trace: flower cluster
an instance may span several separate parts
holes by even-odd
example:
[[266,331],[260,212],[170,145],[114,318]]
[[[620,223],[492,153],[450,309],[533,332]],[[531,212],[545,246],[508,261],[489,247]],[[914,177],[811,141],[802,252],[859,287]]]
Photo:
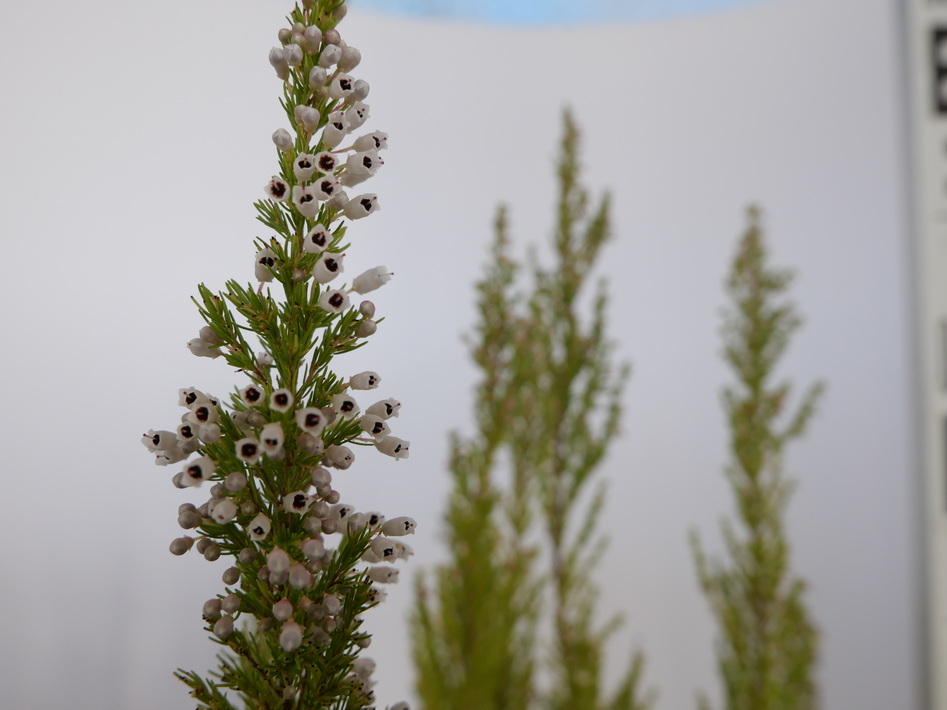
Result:
[[[346,8],[340,0],[310,0],[295,8],[268,58],[282,84],[288,126],[272,134],[281,170],[264,185],[265,198],[255,204],[259,219],[274,235],[256,241],[254,273],[258,286],[230,281],[219,295],[201,284],[196,302],[206,324],[187,346],[196,356],[223,359],[250,379],[224,401],[191,387],[179,390],[179,403],[185,410],[175,430],[149,430],[141,439],[160,465],[181,465],[171,480],[181,490],[209,485],[209,498],[199,504],[185,503],[178,509],[178,524],[190,533],[172,540],[170,551],[179,556],[193,548],[207,560],[233,559],[222,577],[226,589],[202,606],[208,628],[234,655],[221,657],[219,680],[208,681],[191,671],[178,674],[205,707],[231,707],[219,688],[239,693],[249,706],[272,707],[294,700],[294,707],[323,707],[346,698],[347,707],[374,708],[371,673],[375,663],[358,655],[371,639],[361,628],[363,612],[384,598],[383,586],[399,579],[394,563],[413,554],[401,538],[414,531],[416,521],[406,516],[391,518],[341,502],[333,475],[352,466],[358,446],[368,446],[396,459],[408,458],[409,442],[391,434],[391,424],[402,404],[394,398],[379,399],[363,409],[357,400],[378,388],[382,378],[373,370],[340,377],[330,369],[333,356],[358,348],[376,331],[375,304],[361,297],[383,286],[392,277],[384,265],[371,268],[343,284],[347,223],[379,211],[376,194],[347,195],[346,190],[369,179],[382,166],[387,134],[360,131],[369,116],[368,83],[351,75],[361,59],[359,51],[345,43],[335,26]],[[270,294],[270,282],[281,284],[281,298]]]

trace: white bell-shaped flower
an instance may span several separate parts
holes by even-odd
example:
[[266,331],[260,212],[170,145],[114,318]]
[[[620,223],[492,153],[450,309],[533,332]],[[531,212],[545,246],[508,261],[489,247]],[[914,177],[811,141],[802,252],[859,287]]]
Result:
[[374,529],[380,527],[385,521],[385,516],[379,512],[375,511],[370,511],[368,514],[368,526]]
[[310,106],[301,104],[294,107],[294,117],[298,126],[302,126],[307,132],[312,133],[319,129],[318,128],[321,121],[321,115],[318,110]]
[[286,512],[295,513],[299,515],[305,514],[308,510],[312,502],[311,497],[304,491],[296,491],[291,493],[284,495],[282,499],[282,504],[283,508]]
[[219,524],[225,524],[230,522],[236,517],[237,511],[237,506],[230,498],[225,498],[216,502],[210,510],[210,517]]
[[190,486],[199,487],[202,483],[210,478],[215,473],[215,462],[207,456],[201,456],[188,463],[184,468],[182,481],[185,485]]
[[315,171],[317,166],[315,156],[305,153],[300,153],[295,159],[293,167],[294,173],[298,181],[303,182],[308,181]]
[[192,388],[183,388],[178,390],[178,405],[184,407],[190,407],[190,405],[199,400],[208,401],[210,398],[205,394],[199,390]]
[[405,516],[400,516],[387,521],[382,526],[382,534],[388,537],[396,537],[410,534],[414,534],[417,524],[413,518]]
[[374,660],[368,657],[357,657],[353,662],[353,672],[363,680],[368,680],[374,672],[376,668],[376,664]]
[[274,603],[272,609],[273,616],[280,621],[286,621],[293,615],[293,608],[292,604],[289,600],[284,598]]
[[372,149],[365,151],[356,153],[348,158],[346,162],[346,170],[351,173],[373,175],[385,162],[380,158],[377,150]]
[[354,279],[352,285],[351,290],[364,295],[379,288],[390,280],[393,274],[388,271],[387,267],[382,265],[365,271]]
[[403,542],[397,541],[395,543],[396,555],[396,559],[405,560],[409,559],[415,553],[412,547]]
[[338,180],[332,175],[324,175],[313,181],[311,187],[312,191],[318,200],[328,200],[338,191],[340,184]]
[[323,151],[317,154],[315,158],[316,169],[323,174],[331,174],[335,171],[339,164],[337,156],[330,152]]
[[370,546],[373,552],[384,561],[390,562],[397,558],[396,545],[395,541],[383,536],[377,536],[371,540]]
[[272,422],[265,425],[261,430],[259,440],[263,451],[268,457],[273,458],[277,457],[283,452],[284,440],[284,433],[280,422]]
[[240,398],[249,406],[255,406],[261,403],[265,395],[262,388],[254,384],[250,384],[240,390]]
[[265,194],[272,200],[278,202],[283,202],[290,196],[290,188],[288,184],[278,177],[274,175],[264,189]]
[[374,403],[366,409],[366,413],[376,415],[386,420],[393,417],[397,418],[399,415],[401,404],[398,400],[391,398]]
[[316,263],[313,268],[312,275],[316,282],[323,284],[329,283],[344,271],[343,262],[344,255],[332,253],[325,253]]
[[344,115],[348,123],[348,130],[351,131],[361,127],[368,119],[370,115],[370,106],[360,101],[358,101],[345,111]]
[[295,411],[295,420],[300,429],[310,434],[317,436],[321,434],[326,425],[326,417],[320,409],[313,407],[306,407]]
[[377,583],[397,583],[399,578],[399,570],[393,567],[382,565],[370,567],[368,570],[368,578]]
[[312,218],[318,213],[320,197],[317,196],[317,192],[313,186],[295,185],[292,190],[292,200],[298,211],[305,217]]
[[333,396],[332,401],[332,406],[339,416],[346,420],[354,418],[359,413],[359,406],[355,399],[347,394],[344,393]]
[[187,343],[187,346],[191,353],[199,357],[218,358],[222,353],[218,347],[210,347],[203,341],[199,338],[194,338]]
[[158,451],[167,451],[175,448],[178,443],[178,438],[175,432],[164,430],[157,431],[149,429],[147,433],[142,435],[141,441],[150,452],[154,453]]
[[235,452],[237,457],[244,462],[251,464],[256,464],[259,460],[262,451],[259,442],[254,438],[250,437],[246,437],[235,442]]
[[388,137],[387,133],[377,131],[361,136],[355,140],[352,147],[355,151],[360,152],[372,149],[379,150],[387,148],[387,143]]
[[177,446],[174,448],[169,450],[156,452],[155,457],[156,465],[164,466],[182,461],[189,455],[182,448]]
[[270,248],[265,248],[256,254],[255,261],[254,274],[256,279],[261,282],[269,282],[273,280],[274,274],[272,270],[276,264],[276,255]]
[[359,423],[361,428],[367,433],[374,437],[378,441],[390,435],[391,431],[385,420],[376,415],[367,414],[362,416]]
[[355,197],[348,201],[343,210],[346,217],[353,220],[360,219],[374,212],[380,211],[377,200],[377,195],[370,193],[366,193]]
[[336,45],[326,45],[320,55],[318,61],[319,66],[327,69],[337,64],[342,55],[342,52],[340,47]]
[[286,153],[292,151],[294,148],[294,141],[289,132],[281,128],[275,131],[272,135],[272,139],[274,143],[281,152]]
[[329,116],[322,137],[322,143],[331,150],[336,148],[341,142],[347,134],[349,130],[349,123],[343,111],[333,111]]
[[283,47],[283,53],[287,64],[291,67],[296,67],[302,64],[304,57],[303,49],[298,44],[290,43]]
[[288,63],[282,47],[273,47],[269,53],[269,62],[276,72],[277,76],[282,80],[286,80],[289,75],[289,65]]
[[292,406],[294,401],[292,393],[289,389],[281,388],[273,392],[270,397],[269,404],[270,408],[281,413],[287,412]]
[[354,461],[354,454],[348,447],[335,445],[327,448],[325,454],[325,460],[326,464],[342,470],[348,469]]
[[200,329],[198,336],[203,343],[209,347],[213,347],[220,346],[223,342],[221,338],[210,325],[206,325]]
[[375,445],[379,451],[396,459],[397,460],[409,458],[409,452],[410,442],[393,436],[388,436],[383,439],[376,440]]
[[209,402],[195,402],[190,408],[190,413],[186,415],[188,420],[198,425],[206,424],[216,422],[219,416],[217,408]]
[[271,530],[272,524],[270,519],[262,513],[258,513],[251,521],[247,528],[249,534],[252,540],[257,541],[261,541],[267,537]]
[[308,253],[322,253],[331,241],[331,235],[323,224],[316,224],[306,235],[303,242],[303,250]]
[[318,303],[321,308],[328,312],[337,314],[346,310],[349,306],[349,300],[348,296],[345,292],[338,290],[326,290],[320,297]]
[[365,371],[349,377],[349,387],[354,390],[369,390],[377,388],[381,380],[380,376],[377,372],[369,371]]

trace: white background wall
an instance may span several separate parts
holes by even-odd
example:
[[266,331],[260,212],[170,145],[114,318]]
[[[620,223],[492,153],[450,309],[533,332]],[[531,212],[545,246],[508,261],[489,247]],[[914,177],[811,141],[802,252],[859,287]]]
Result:
[[[472,285],[484,260],[495,204],[509,202],[517,243],[541,243],[549,235],[560,108],[571,104],[585,133],[584,162],[589,183],[613,190],[615,233],[602,271],[612,280],[612,333],[635,372],[627,394],[625,431],[604,468],[613,494],[603,525],[614,540],[603,566],[603,618],[620,609],[629,619],[613,650],[616,668],[632,643],[648,653],[647,680],[660,691],[659,710],[691,708],[696,690],[715,691],[712,621],[696,584],[685,535],[694,526],[717,548],[716,523],[731,508],[721,469],[727,457],[718,394],[728,375],[718,356],[722,280],[749,201],[762,204],[776,263],[800,270],[793,294],[806,319],[783,370],[800,384],[825,378],[830,390],[808,438],[791,450],[786,468],[801,481],[790,511],[795,567],[811,581],[811,604],[824,636],[820,676],[828,710],[919,710],[916,538],[902,90],[896,4],[888,0],[784,0],[713,15],[619,26],[524,30],[400,20],[350,11],[342,35],[364,55],[357,74],[371,83],[372,127],[391,134],[385,168],[372,182],[383,211],[351,229],[350,272],[384,263],[397,275],[374,300],[388,319],[371,343],[338,370],[378,369],[384,392],[405,402],[396,433],[412,440],[412,458],[397,464],[367,452],[337,483],[347,502],[419,519],[416,556],[387,603],[371,616],[381,704],[410,696],[411,676],[404,619],[412,597],[412,573],[438,561],[447,431],[468,426],[473,372],[460,339],[473,323]],[[143,430],[174,426],[177,388],[190,385],[223,395],[241,381],[221,361],[197,360],[183,346],[201,324],[190,299],[199,281],[219,289],[227,278],[252,279],[252,204],[275,166],[269,135],[281,122],[277,81],[265,59],[288,4],[244,0],[147,3],[49,1],[0,5],[0,184],[4,266],[1,290],[4,450],[0,565],[0,708],[185,708],[191,705],[170,672],[176,667],[208,669],[216,648],[201,631],[200,604],[221,589],[223,564],[168,555],[178,504],[199,495],[176,491],[137,441]]]

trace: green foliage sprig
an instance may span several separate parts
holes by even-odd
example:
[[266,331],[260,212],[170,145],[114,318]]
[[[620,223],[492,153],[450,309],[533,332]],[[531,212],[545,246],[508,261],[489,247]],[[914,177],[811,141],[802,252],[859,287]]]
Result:
[[222,648],[219,667],[208,679],[193,671],[176,672],[202,708],[233,708],[237,699],[245,708],[332,708],[337,710],[375,707],[371,660],[358,656],[372,638],[362,627],[363,614],[384,597],[379,584],[397,581],[398,569],[387,564],[410,556],[410,548],[399,540],[416,526],[410,517],[387,519],[379,512],[361,513],[341,502],[329,469],[347,470],[356,458],[352,448],[372,447],[399,460],[407,457],[410,443],[391,435],[390,422],[402,405],[388,398],[361,410],[354,394],[378,387],[380,376],[370,371],[343,377],[330,370],[334,357],[361,347],[376,328],[374,303],[364,300],[355,308],[350,300],[379,288],[391,277],[382,265],[360,274],[348,285],[339,285],[347,237],[347,223],[378,211],[377,195],[368,193],[349,198],[344,189],[360,184],[378,169],[388,136],[379,132],[354,135],[368,118],[367,83],[348,74],[360,63],[359,51],[343,42],[335,25],[346,12],[343,0],[307,0],[294,8],[268,59],[283,83],[282,105],[293,133],[281,128],[273,134],[280,169],[265,187],[266,198],[255,203],[258,220],[274,235],[257,239],[254,270],[259,287],[230,280],[219,294],[201,284],[195,302],[206,325],[188,346],[195,355],[223,359],[247,378],[225,401],[188,387],[179,391],[179,403],[187,409],[176,431],[149,431],[142,439],[160,465],[184,465],[172,480],[182,490],[211,484],[210,499],[200,505],[185,503],[179,510],[178,524],[194,533],[172,541],[171,553],[184,554],[194,547],[208,560],[232,556],[232,565],[223,573],[224,591],[202,606],[207,629]]
[[[725,388],[723,398],[729,424],[732,462],[725,471],[737,505],[736,521],[721,523],[728,561],[708,560],[695,531],[690,537],[700,582],[718,623],[720,635],[717,645],[718,667],[723,686],[723,706],[729,710],[813,710],[818,706],[814,671],[819,637],[804,601],[805,581],[790,571],[790,547],[783,516],[794,485],[781,473],[784,446],[804,433],[824,388],[820,382],[809,387],[795,411],[787,414],[791,387],[788,382],[772,383],[776,366],[801,322],[794,307],[783,298],[793,276],[789,271],[770,268],[757,210],[750,209],[748,228],[740,243],[726,285],[733,306],[726,315],[722,331],[725,345],[724,356],[737,378],[737,385]],[[700,708],[710,708],[709,700],[701,697]]]
[[[505,211],[500,209],[490,267],[479,287],[480,324],[472,355],[483,376],[476,398],[478,433],[468,440],[454,439],[451,469],[454,485],[446,521],[450,561],[438,569],[434,594],[424,586],[414,615],[415,649],[419,693],[426,708],[502,709],[542,707],[576,710],[637,710],[648,705],[639,688],[643,657],[636,653],[619,689],[607,698],[602,677],[604,646],[614,623],[597,626],[594,615],[598,594],[592,576],[604,545],[594,526],[605,497],[601,483],[584,509],[580,501],[618,428],[621,394],[629,369],[613,365],[605,326],[606,294],[602,282],[595,294],[590,322],[584,324],[579,300],[609,233],[607,196],[590,212],[587,191],[579,184],[578,131],[567,111],[558,169],[559,197],[552,269],[532,268],[533,289],[521,296],[514,285],[519,267],[509,258]],[[544,589],[551,586],[552,609],[546,618],[554,645],[551,656],[538,652],[535,634],[543,619]],[[551,669],[551,686],[540,690],[534,670],[547,664]],[[504,490],[496,479],[504,461],[509,461],[512,484]],[[543,575],[538,561],[548,557],[550,570]]]

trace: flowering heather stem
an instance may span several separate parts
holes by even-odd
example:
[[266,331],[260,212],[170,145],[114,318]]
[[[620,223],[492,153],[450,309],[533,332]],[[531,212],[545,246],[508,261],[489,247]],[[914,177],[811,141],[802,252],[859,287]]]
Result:
[[[389,423],[402,406],[396,399],[381,399],[362,411],[356,399],[381,383],[375,371],[339,376],[330,369],[334,356],[361,347],[376,328],[374,303],[351,303],[389,281],[387,267],[370,268],[347,285],[340,284],[349,222],[379,211],[377,196],[369,192],[349,198],[344,189],[362,183],[379,169],[388,136],[380,132],[356,134],[368,117],[368,84],[348,74],[359,64],[360,52],[344,42],[335,26],[346,12],[342,0],[310,0],[295,7],[268,58],[283,86],[282,104],[289,125],[272,134],[280,169],[264,187],[266,197],[254,204],[260,221],[273,235],[257,239],[254,272],[258,285],[230,280],[219,294],[201,284],[195,302],[206,324],[187,346],[197,356],[223,359],[247,378],[225,401],[189,387],[179,390],[179,403],[186,411],[176,431],[150,431],[141,438],[160,465],[182,465],[172,482],[184,490],[210,483],[210,498],[199,505],[186,503],[179,508],[179,526],[192,532],[171,542],[171,553],[181,555],[194,548],[207,559],[233,558],[222,576],[224,591],[203,604],[202,614],[215,641],[226,648],[210,681],[191,671],[176,672],[202,708],[231,708],[236,697],[248,708],[374,708],[372,660],[358,656],[372,638],[362,629],[362,615],[385,596],[379,585],[397,581],[398,568],[385,564],[410,557],[411,549],[399,540],[416,526],[410,517],[387,519],[379,512],[362,513],[341,501],[330,469],[347,470],[355,459],[353,447],[372,447],[396,459],[408,458],[409,443],[392,435]],[[349,148],[331,153],[345,137],[350,137]],[[269,289],[274,280],[282,287],[276,296]]]

